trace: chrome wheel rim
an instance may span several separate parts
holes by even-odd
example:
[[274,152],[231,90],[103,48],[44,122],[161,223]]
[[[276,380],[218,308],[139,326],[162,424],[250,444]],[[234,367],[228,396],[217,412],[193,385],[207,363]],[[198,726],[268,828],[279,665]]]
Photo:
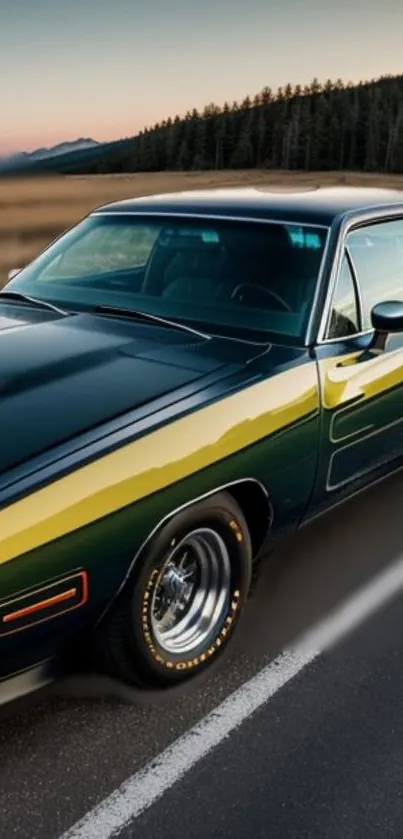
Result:
[[228,550],[224,541],[219,534],[209,528],[200,528],[186,535],[173,549],[161,568],[151,601],[151,626],[156,641],[165,653],[172,655],[190,655],[202,646],[207,645],[219,632],[227,614],[230,601],[231,568]]

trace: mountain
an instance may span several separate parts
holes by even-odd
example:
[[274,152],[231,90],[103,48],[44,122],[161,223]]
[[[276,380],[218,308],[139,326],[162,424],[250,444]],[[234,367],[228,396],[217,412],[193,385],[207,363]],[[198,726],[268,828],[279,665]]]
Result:
[[[108,168],[103,168],[103,160],[108,161],[110,157],[114,160],[116,155],[119,160],[121,155],[129,154],[134,138],[130,138],[106,143],[100,143],[90,146],[77,148],[67,152],[37,158],[27,155],[19,155],[0,163],[0,176],[53,174],[72,174],[81,173],[82,169],[86,173],[93,169],[96,173],[109,172]],[[118,169],[113,171],[122,171]]]
[[35,163],[41,161],[45,163],[61,156],[78,153],[85,150],[101,148],[104,145],[90,138],[79,138],[78,140],[63,142],[52,147],[46,147],[37,149],[32,152],[21,152],[8,156],[0,158],[0,172],[11,172],[28,169]]
[[101,144],[94,140],[89,138],[81,138],[77,140],[69,142],[64,142],[49,148],[41,148],[29,153],[25,155],[31,160],[38,160],[53,157],[67,153],[95,147],[101,145]]

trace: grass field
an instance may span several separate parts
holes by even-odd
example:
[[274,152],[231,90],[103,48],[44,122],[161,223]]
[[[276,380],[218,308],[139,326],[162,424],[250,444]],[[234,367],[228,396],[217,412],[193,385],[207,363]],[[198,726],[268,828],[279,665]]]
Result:
[[236,185],[268,185],[291,187],[295,185],[345,185],[382,186],[403,189],[403,176],[387,176],[353,173],[306,173],[262,171],[255,171],[187,173],[161,173],[114,176],[72,177],[55,177],[23,179],[0,179],[0,287],[5,283],[9,269],[22,267],[55,237],[95,207],[117,199],[172,191]]

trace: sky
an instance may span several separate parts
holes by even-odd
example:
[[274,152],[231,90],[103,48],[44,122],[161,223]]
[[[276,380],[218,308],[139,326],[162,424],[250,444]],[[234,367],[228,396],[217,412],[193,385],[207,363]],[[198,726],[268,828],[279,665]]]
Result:
[[133,135],[146,126],[194,107],[201,109],[210,102],[221,103],[254,95],[267,85],[273,88],[289,83],[305,85],[315,77],[357,81],[387,74],[403,74],[403,0],[227,0],[53,0],[0,0],[0,154],[46,146],[83,137],[105,141]]

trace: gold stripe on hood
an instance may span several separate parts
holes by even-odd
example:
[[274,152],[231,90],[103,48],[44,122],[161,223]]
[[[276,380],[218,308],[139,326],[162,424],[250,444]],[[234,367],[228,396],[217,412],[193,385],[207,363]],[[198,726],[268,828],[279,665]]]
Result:
[[172,422],[90,463],[38,490],[0,511],[0,564],[52,541],[170,485],[219,461],[296,422],[301,421],[319,409],[319,402],[316,364],[312,362],[288,370],[237,392]]

